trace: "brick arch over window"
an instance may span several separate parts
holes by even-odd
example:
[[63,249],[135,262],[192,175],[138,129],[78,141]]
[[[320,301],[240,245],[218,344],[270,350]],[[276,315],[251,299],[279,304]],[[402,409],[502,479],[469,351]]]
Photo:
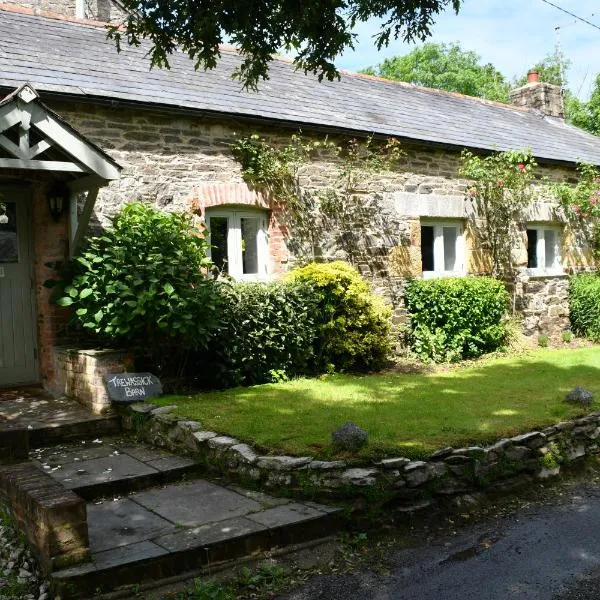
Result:
[[281,209],[272,205],[266,195],[259,191],[250,189],[246,183],[207,183],[194,188],[192,199],[192,208],[195,213],[203,217],[207,208],[222,207],[245,207],[265,210],[269,212],[268,232],[269,270],[271,277],[280,277],[288,270],[289,256],[286,241],[287,233],[282,221]]

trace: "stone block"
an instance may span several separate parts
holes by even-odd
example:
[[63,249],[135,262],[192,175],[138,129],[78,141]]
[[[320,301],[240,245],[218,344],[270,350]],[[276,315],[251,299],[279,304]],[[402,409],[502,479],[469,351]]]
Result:
[[311,461],[310,457],[275,456],[274,456],[259,456],[257,466],[262,469],[268,469],[276,471],[289,471],[307,466]]

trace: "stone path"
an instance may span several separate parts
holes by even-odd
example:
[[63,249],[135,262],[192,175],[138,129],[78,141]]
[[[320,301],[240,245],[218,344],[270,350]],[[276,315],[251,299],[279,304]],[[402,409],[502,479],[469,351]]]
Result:
[[64,441],[118,433],[121,427],[119,417],[113,414],[95,415],[72,399],[64,398],[55,398],[38,388],[21,388],[0,391],[0,458],[11,457],[25,458],[30,447],[58,443]]
[[133,444],[131,440],[121,437],[104,437],[91,440],[82,440],[68,444],[35,449],[30,452],[30,457],[38,466],[63,485],[86,499],[92,499],[107,495],[113,495],[164,483],[178,479],[187,474],[196,474],[199,467],[193,459],[179,456],[141,444]]
[[[65,398],[54,399],[36,388],[0,392],[0,460],[7,468],[6,485],[12,486],[9,499],[18,494],[41,503],[47,494],[32,483],[39,480],[79,503],[85,499],[91,561],[51,573],[51,580],[62,600],[91,597],[99,591],[110,592],[183,574],[260,552],[326,537],[337,529],[340,510],[308,502],[302,503],[199,478],[197,461],[137,443],[120,435],[120,418],[116,415],[96,416],[75,402]],[[29,475],[25,482],[13,476],[15,459]]]
[[[52,579],[58,590],[73,598],[83,598],[99,589],[109,591],[131,585],[143,584],[274,548],[321,538],[335,533],[339,510],[310,502],[300,503],[240,488],[198,479],[149,489],[144,491],[88,503],[87,512],[92,562],[53,573]],[[128,471],[128,467],[116,467],[114,471]],[[128,455],[123,454],[116,460],[125,460]]]

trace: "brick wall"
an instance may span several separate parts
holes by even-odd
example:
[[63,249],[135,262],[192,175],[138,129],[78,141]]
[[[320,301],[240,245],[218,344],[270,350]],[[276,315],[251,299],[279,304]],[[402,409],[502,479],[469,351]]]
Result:
[[52,349],[53,358],[52,377],[46,377],[46,388],[59,395],[65,395],[75,398],[88,407],[97,415],[110,409],[111,403],[106,390],[103,378],[106,374],[132,371],[134,367],[132,358],[128,352],[111,350],[75,349],[57,346]]
[[48,280],[56,278],[58,268],[68,260],[68,227],[66,214],[56,223],[50,215],[46,194],[50,181],[38,179],[33,184],[33,209],[32,213],[33,227],[35,294],[37,309],[38,345],[38,359],[43,384],[50,388],[50,382],[57,376],[53,354],[53,348],[64,335],[69,317],[67,312],[51,302],[53,290],[43,284]]
[[0,499],[8,505],[17,526],[24,534],[32,546],[45,574],[89,560],[89,542],[85,501],[56,481],[30,462],[0,465]]

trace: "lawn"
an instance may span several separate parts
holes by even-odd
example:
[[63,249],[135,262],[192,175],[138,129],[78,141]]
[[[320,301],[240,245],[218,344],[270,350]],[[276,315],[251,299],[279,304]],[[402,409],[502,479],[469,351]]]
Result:
[[[563,402],[565,394],[578,385],[600,395],[600,347],[559,350],[544,349],[513,357],[491,358],[456,368],[420,374],[393,373],[361,376],[337,375],[207,393],[190,396],[165,396],[156,401],[162,405],[178,405],[177,414],[199,421],[205,428],[230,435],[266,450],[298,455],[331,456],[331,432],[349,420],[369,431],[369,445],[360,453],[364,456],[401,455],[420,458],[442,447],[489,442],[590,412]],[[597,400],[590,410],[598,410]]]

